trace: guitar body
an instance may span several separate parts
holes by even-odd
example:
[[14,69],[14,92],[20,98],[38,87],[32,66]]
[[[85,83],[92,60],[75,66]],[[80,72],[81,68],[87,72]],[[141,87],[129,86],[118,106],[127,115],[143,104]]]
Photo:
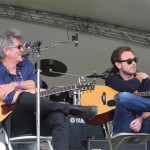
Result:
[[6,104],[1,100],[0,101],[0,122],[4,120],[12,111],[11,110],[4,114],[2,112],[2,106]]
[[97,114],[95,118],[91,120],[89,120],[85,121],[89,124],[97,125],[99,124],[103,124],[112,120],[114,114],[115,108],[114,104],[113,106],[108,106],[109,102],[110,101],[114,101],[114,98],[117,93],[118,95],[118,91],[114,90],[111,88],[107,86],[100,85],[96,85],[94,89],[95,90],[90,90],[84,91],[81,95],[81,102],[80,102],[82,106],[88,106],[93,105],[98,106],[98,110]]

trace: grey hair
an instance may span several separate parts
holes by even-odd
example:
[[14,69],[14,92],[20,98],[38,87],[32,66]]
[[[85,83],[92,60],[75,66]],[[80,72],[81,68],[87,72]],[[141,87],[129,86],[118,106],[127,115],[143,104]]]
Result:
[[13,39],[16,39],[22,41],[21,32],[19,30],[15,29],[10,29],[12,30],[8,30],[1,34],[0,37],[0,59],[1,61],[4,57],[3,49],[6,48],[11,50],[11,48],[9,47],[14,46]]

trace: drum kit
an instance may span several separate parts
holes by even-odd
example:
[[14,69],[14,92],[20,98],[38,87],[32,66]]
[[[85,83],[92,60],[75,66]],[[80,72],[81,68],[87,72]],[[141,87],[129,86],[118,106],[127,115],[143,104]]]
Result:
[[[63,63],[57,60],[49,59],[44,59],[40,61],[41,65],[41,74],[45,76],[52,77],[56,77],[61,76],[66,74],[67,70],[67,66]],[[80,104],[81,90],[79,89],[75,90],[67,91],[65,92],[56,94],[52,95],[51,94],[51,99],[55,100],[53,101],[68,103],[76,105],[78,105]],[[94,79],[93,80],[93,84],[95,84],[94,81],[96,81],[96,78],[106,79],[105,78],[106,71],[101,75],[99,75],[95,72],[92,74],[84,76],[78,76],[79,78],[79,83],[85,82],[85,77],[90,78]],[[35,64],[35,69],[37,66],[37,64]]]

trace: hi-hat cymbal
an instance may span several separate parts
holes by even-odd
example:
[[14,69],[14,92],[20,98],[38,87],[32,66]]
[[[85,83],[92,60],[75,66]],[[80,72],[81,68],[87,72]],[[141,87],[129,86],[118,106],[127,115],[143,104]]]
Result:
[[103,78],[103,75],[93,74],[85,76],[88,78]]
[[[67,72],[67,68],[65,64],[59,61],[50,59],[44,59],[40,61],[41,63],[41,70],[42,70],[41,74],[46,76],[55,77],[63,75],[63,73],[66,73]],[[35,69],[37,65],[38,64],[35,64]],[[55,72],[61,72],[59,73],[53,73]]]

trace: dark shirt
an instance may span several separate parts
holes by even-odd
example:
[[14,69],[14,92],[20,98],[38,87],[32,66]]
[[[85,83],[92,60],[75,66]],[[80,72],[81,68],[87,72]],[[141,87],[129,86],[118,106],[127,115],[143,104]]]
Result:
[[[36,78],[37,77],[34,72],[34,67],[32,63],[27,59],[25,59],[17,65],[17,72],[16,70],[17,74],[16,75],[10,74],[6,67],[3,65],[4,64],[0,62],[0,85],[7,84],[11,82],[19,81],[32,80],[36,82],[37,81]],[[15,91],[13,91],[5,98],[4,102],[8,104],[11,104],[15,93]]]
[[110,75],[107,79],[106,77],[105,84],[108,86],[120,92],[132,92],[130,93],[137,91],[139,92],[150,91],[150,79],[148,78],[147,78],[141,81],[143,82],[141,84],[139,80],[135,78],[128,80],[127,81],[123,79],[120,75],[116,74],[114,75]]

